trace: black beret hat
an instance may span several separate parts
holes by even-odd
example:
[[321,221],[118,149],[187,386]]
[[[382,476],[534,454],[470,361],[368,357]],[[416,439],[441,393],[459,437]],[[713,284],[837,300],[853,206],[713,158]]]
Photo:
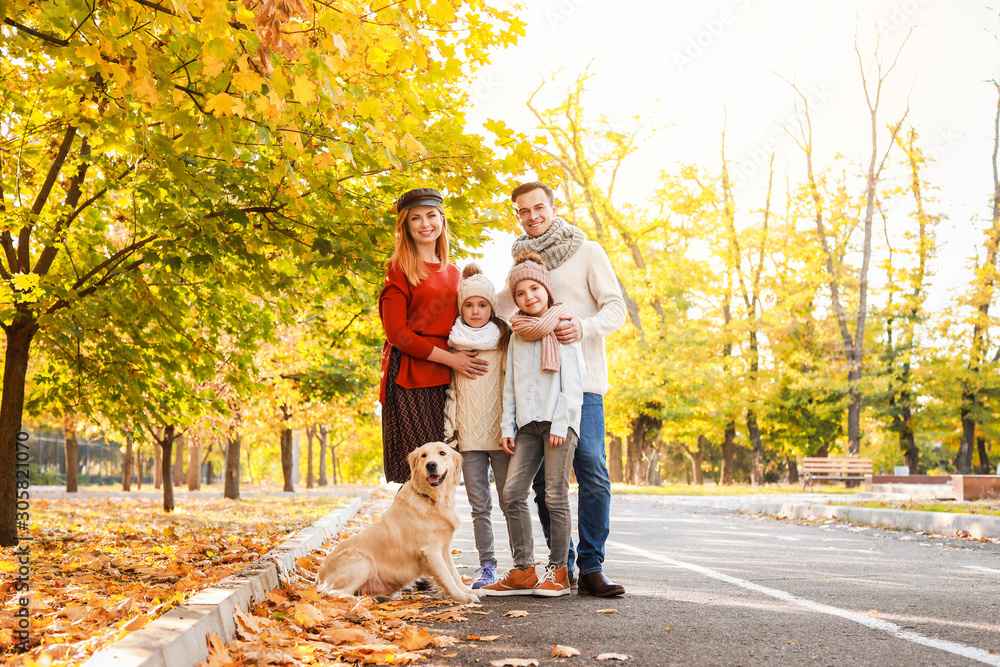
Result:
[[396,210],[397,212],[418,206],[439,206],[443,204],[443,196],[438,190],[430,188],[418,188],[408,191],[400,196],[396,203]]

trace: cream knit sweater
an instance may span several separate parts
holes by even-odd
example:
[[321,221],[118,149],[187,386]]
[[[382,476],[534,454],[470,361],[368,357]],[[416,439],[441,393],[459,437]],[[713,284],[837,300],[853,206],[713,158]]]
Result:
[[[555,300],[566,304],[571,314],[581,319],[583,331],[582,347],[585,365],[584,392],[605,395],[608,389],[608,377],[604,339],[623,325],[626,318],[626,309],[619,282],[607,254],[597,242],[586,240],[576,253],[559,266],[549,271]],[[508,285],[498,293],[498,307],[501,317],[507,319],[517,311]]]
[[504,372],[504,353],[499,349],[478,351],[478,358],[488,361],[488,369],[486,374],[473,379],[452,371],[452,381],[447,391],[445,414],[445,440],[450,439],[458,431],[457,447],[460,452],[500,450],[502,405]]

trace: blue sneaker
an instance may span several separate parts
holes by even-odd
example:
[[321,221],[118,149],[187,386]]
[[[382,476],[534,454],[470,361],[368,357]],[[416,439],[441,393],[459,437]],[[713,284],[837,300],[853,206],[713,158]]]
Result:
[[472,584],[472,589],[478,589],[484,586],[491,585],[497,582],[496,568],[494,562],[483,562],[480,567],[476,570],[476,576]]

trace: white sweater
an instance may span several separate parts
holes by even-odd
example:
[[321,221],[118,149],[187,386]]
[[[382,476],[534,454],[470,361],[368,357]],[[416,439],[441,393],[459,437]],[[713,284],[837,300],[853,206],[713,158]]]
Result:
[[500,450],[502,401],[504,370],[503,365],[504,352],[497,349],[479,351],[476,357],[489,362],[486,374],[472,379],[452,370],[452,381],[446,395],[444,438],[448,439],[457,432],[457,448],[460,452]]
[[[550,272],[555,301],[565,303],[571,314],[581,319],[583,331],[582,349],[586,370],[583,386],[583,392],[605,395],[608,389],[608,377],[604,339],[623,325],[626,318],[626,309],[619,282],[605,251],[596,241],[585,241],[573,256]],[[501,317],[507,319],[517,311],[510,290],[508,276],[508,285],[498,293],[498,307]]]

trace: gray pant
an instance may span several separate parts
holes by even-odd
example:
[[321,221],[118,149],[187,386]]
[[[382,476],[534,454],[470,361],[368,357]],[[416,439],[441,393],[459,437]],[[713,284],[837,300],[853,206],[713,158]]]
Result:
[[570,473],[578,439],[576,432],[570,429],[564,443],[558,447],[549,446],[549,430],[552,422],[530,422],[519,429],[515,438],[515,452],[510,462],[502,503],[507,524],[515,568],[526,569],[534,566],[532,517],[528,507],[528,495],[535,475],[544,462],[545,486],[545,500],[550,519],[550,546],[549,565],[558,569],[566,566],[572,525],[568,491]]
[[501,509],[503,505],[504,490],[510,458],[502,449],[492,451],[470,451],[462,452],[463,459],[462,470],[468,498],[471,507],[475,540],[481,564],[488,561],[497,564],[491,518],[492,508],[492,499],[488,468],[492,467]]

